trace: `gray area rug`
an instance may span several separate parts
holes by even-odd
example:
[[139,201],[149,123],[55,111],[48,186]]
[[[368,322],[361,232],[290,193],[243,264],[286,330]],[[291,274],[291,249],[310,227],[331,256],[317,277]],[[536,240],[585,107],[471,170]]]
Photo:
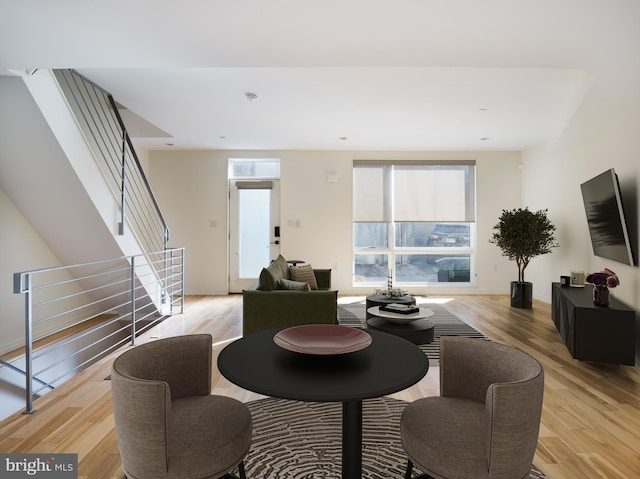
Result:
[[[254,428],[251,450],[245,460],[247,477],[266,479],[330,479],[339,478],[341,474],[341,434],[342,406],[338,403],[318,403],[291,401],[281,399],[267,398],[246,403],[253,416]],[[406,402],[390,398],[379,398],[363,401],[363,479],[403,478],[407,459],[400,442],[400,418]],[[544,474],[532,465],[531,479],[545,479]]]
[[[434,340],[432,343],[419,346],[428,357],[430,361],[430,365],[439,365],[439,337],[446,335],[462,336],[487,339],[484,335],[448,311],[438,304],[421,304],[420,306],[434,311],[434,315],[427,318],[434,323]],[[366,327],[366,310],[365,301],[355,303],[338,305],[338,314],[340,325],[362,328]]]

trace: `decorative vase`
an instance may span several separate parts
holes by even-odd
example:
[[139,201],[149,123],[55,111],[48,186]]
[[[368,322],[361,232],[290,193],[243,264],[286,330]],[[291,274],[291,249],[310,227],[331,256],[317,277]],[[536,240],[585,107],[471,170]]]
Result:
[[609,298],[610,294],[609,289],[606,285],[595,285],[593,289],[593,301],[596,306],[600,306],[605,307],[609,305]]

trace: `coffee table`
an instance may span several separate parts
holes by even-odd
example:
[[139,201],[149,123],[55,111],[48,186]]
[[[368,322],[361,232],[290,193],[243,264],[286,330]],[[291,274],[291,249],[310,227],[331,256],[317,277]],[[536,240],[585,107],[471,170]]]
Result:
[[371,316],[366,321],[368,329],[376,330],[395,335],[407,340],[415,344],[427,344],[433,342],[434,338],[434,324],[426,318],[433,315],[434,311],[421,307],[417,313],[405,314],[389,312],[382,310],[377,306],[367,309],[367,313]]
[[400,391],[416,383],[427,373],[429,366],[427,357],[418,347],[399,337],[376,331],[368,331],[372,338],[372,344],[363,350],[347,354],[332,356],[319,356],[296,353],[281,348],[275,344],[273,338],[279,329],[263,331],[246,336],[226,346],[218,356],[218,367],[223,376],[238,386],[257,393],[279,398],[315,402],[342,402],[342,479],[362,479],[362,401]]
[[366,297],[366,317],[367,319],[373,316],[367,311],[371,308],[377,306],[382,306],[395,303],[396,304],[415,304],[415,298],[409,295],[393,297],[382,295],[371,295]]

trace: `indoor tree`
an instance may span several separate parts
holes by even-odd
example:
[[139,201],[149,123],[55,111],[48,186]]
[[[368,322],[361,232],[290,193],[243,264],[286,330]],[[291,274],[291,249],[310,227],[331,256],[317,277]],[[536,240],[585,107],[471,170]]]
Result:
[[[503,210],[498,223],[494,227],[494,232],[490,241],[498,246],[502,251],[503,255],[516,262],[518,269],[518,281],[513,283],[520,285],[519,291],[524,292],[523,285],[530,284],[525,282],[524,273],[531,260],[537,256],[550,253],[553,247],[558,247],[554,234],[556,228],[548,218],[546,209],[533,212],[526,208],[518,208],[511,210]],[[518,298],[514,305],[514,289],[512,285],[512,306],[530,307],[532,292],[531,287],[527,288],[528,292],[521,294],[528,297]]]

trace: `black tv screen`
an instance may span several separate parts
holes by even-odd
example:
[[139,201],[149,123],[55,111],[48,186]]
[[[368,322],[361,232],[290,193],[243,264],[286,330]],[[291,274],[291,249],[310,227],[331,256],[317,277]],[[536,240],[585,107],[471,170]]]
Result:
[[582,184],[581,188],[594,255],[630,265],[635,265],[630,244],[621,198],[618,179],[614,169],[610,169]]

